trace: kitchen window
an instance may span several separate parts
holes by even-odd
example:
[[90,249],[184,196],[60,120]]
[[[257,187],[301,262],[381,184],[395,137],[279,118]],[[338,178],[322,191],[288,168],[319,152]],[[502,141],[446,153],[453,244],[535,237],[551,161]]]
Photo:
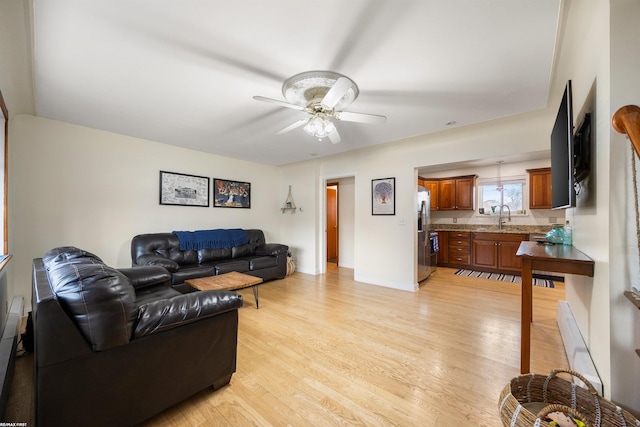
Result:
[[[499,206],[503,204],[508,206],[512,214],[524,214],[524,195],[525,179],[515,179],[503,180],[499,182],[496,180],[488,180],[478,184],[478,205],[482,213],[490,215],[495,214],[499,214]],[[499,190],[501,185],[502,191]]]

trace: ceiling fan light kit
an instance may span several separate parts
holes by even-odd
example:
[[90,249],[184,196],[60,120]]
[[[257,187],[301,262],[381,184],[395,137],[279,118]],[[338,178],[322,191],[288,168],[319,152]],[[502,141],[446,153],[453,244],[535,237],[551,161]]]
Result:
[[386,122],[386,117],[379,115],[340,111],[351,104],[359,96],[359,89],[355,82],[344,75],[331,71],[308,71],[293,76],[286,80],[282,87],[282,93],[287,102],[277,100],[254,95],[254,99],[275,104],[284,107],[306,112],[310,117],[298,121],[280,130],[277,134],[287,133],[301,126],[305,132],[321,140],[327,137],[335,144],[341,141],[336,127],[331,119],[364,123],[382,123]]
[[321,140],[325,137],[336,131],[335,125],[331,121],[325,117],[325,115],[320,113],[309,119],[303,130],[309,134]]

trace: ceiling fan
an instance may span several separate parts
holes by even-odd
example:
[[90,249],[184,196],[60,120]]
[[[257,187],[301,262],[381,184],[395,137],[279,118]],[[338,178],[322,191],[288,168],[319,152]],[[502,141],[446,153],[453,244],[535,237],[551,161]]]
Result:
[[286,80],[282,87],[282,92],[287,102],[255,95],[254,99],[275,104],[279,106],[305,112],[310,116],[295,122],[276,133],[277,135],[289,132],[301,126],[309,134],[321,140],[327,136],[333,144],[339,143],[341,138],[331,118],[343,121],[376,124],[386,122],[386,117],[381,115],[343,111],[343,109],[349,105],[357,98],[359,91],[354,81],[344,75],[330,71],[310,71],[298,74]]

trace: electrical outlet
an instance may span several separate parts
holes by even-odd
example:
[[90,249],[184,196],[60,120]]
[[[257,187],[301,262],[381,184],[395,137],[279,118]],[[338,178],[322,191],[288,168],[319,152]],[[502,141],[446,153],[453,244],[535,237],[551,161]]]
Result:
[[453,223],[457,223],[457,218],[453,218]]
[[400,218],[399,221],[399,225],[406,225],[406,220],[404,218]]

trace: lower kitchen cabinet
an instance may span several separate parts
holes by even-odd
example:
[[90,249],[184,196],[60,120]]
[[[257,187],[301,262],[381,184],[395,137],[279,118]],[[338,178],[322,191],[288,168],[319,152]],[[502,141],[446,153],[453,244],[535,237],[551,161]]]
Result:
[[461,268],[467,268],[471,263],[470,238],[472,233],[468,232],[449,231],[448,241],[448,265]]
[[473,268],[484,271],[507,272],[520,272],[521,268],[521,259],[515,256],[521,241],[528,240],[528,234],[483,233],[473,233],[472,240],[472,250]]

